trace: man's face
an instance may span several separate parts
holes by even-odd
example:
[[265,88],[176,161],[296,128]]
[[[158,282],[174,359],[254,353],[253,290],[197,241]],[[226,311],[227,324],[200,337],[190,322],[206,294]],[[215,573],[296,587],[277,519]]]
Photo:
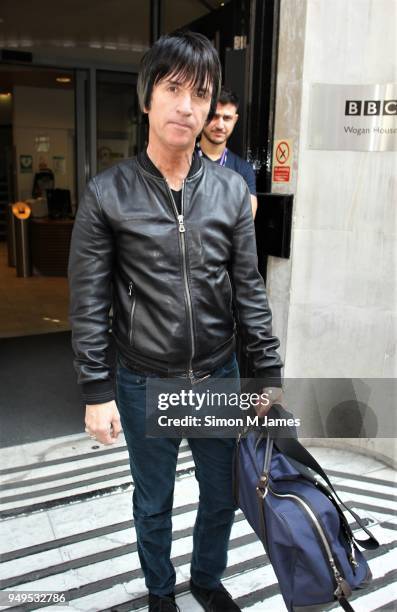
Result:
[[149,123],[149,138],[172,149],[183,150],[188,150],[194,147],[196,137],[202,130],[210,109],[212,90],[211,86],[206,90],[200,90],[193,88],[191,84],[181,82],[177,75],[169,75],[153,86],[150,110],[144,109],[148,113]]
[[238,115],[236,111],[236,107],[231,103],[223,104],[218,103],[215,114],[212,120],[205,126],[203,131],[206,138],[213,144],[225,144],[231,135],[238,118]]

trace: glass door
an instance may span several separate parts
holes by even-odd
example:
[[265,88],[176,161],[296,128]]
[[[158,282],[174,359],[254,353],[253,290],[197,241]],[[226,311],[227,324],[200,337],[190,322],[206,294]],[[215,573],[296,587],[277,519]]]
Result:
[[145,145],[145,138],[144,117],[139,109],[136,87],[136,75],[118,72],[97,71],[96,86],[96,97],[97,103],[96,107],[97,145],[97,173],[125,159],[135,156]]

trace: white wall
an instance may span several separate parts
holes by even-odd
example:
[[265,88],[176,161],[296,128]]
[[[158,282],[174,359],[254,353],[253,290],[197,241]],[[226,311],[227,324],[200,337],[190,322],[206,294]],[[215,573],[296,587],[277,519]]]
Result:
[[[299,152],[301,125],[300,121],[302,89],[303,63],[305,40],[306,8],[306,0],[281,0],[279,38],[276,98],[276,106],[274,135],[276,140],[288,138],[292,141],[293,159],[290,183],[273,183],[272,191],[276,193],[289,193],[296,194],[299,168]],[[287,337],[290,302],[291,276],[293,257],[293,246],[294,234],[292,234],[291,256],[289,260],[269,256],[268,265],[268,272],[267,289],[273,316],[273,331],[281,340],[280,353],[285,364],[288,341]],[[293,207],[296,209],[296,196]]]
[[396,152],[310,151],[307,146],[309,111],[309,87],[312,82],[351,84],[367,84],[397,81],[397,62],[395,52],[397,4],[394,0],[334,0],[330,2],[307,0],[307,7],[303,69],[298,180],[296,190],[292,253],[292,266],[286,352],[286,376],[361,377],[396,377],[396,331],[397,327],[395,282],[396,266],[396,211],[397,191]]
[[[276,118],[276,138],[293,138],[295,155],[292,185],[277,186],[274,191],[295,192],[291,261],[272,259],[269,278],[269,293],[275,314],[276,332],[282,337],[285,353],[285,377],[397,377],[396,350],[397,324],[395,283],[397,259],[396,221],[397,185],[397,153],[391,152],[322,151],[308,149],[309,91],[311,83],[362,84],[397,82],[397,60],[395,45],[397,30],[397,1],[391,0],[282,0]],[[392,461],[395,450],[395,441],[359,441],[361,451],[367,449]]]
[[[14,88],[13,103],[13,135],[16,151],[18,198],[22,199],[31,198],[34,173],[38,171],[39,158],[41,154],[36,151],[34,139],[38,136],[48,136],[50,144],[49,153],[42,153],[48,158],[48,167],[53,168],[53,156],[65,156],[66,174],[59,173],[55,175],[55,186],[59,188],[66,188],[71,190],[72,201],[74,197],[74,92],[70,90],[63,90],[27,87],[18,86]],[[19,167],[19,156],[21,155],[33,155],[33,173],[21,173]]]

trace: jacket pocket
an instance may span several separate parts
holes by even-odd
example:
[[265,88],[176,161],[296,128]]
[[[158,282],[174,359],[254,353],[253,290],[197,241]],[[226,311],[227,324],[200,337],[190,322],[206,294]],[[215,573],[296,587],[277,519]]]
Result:
[[231,312],[233,309],[233,290],[231,281],[230,276],[228,271],[226,271],[226,275],[229,293],[229,308]]
[[132,345],[134,344],[134,318],[136,306],[136,295],[132,281],[131,281],[129,285],[129,291],[128,291],[130,298],[129,322],[128,335],[129,344]]

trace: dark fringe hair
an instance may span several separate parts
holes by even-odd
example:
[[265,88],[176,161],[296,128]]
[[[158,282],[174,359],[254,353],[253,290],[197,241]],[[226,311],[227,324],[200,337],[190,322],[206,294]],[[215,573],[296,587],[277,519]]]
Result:
[[239,107],[239,99],[236,93],[231,90],[224,87],[222,87],[218,100],[218,103],[225,105],[226,104],[231,104],[235,106],[237,111]]
[[204,35],[189,31],[181,31],[171,35],[165,35],[159,38],[150,49],[146,52],[141,61],[137,84],[138,97],[141,110],[150,109],[152,94],[154,85],[167,76],[173,75],[183,82],[191,83],[194,88],[207,91],[212,84],[212,95],[208,119],[210,120],[214,115],[221,87],[221,67],[218,55],[212,44]]

